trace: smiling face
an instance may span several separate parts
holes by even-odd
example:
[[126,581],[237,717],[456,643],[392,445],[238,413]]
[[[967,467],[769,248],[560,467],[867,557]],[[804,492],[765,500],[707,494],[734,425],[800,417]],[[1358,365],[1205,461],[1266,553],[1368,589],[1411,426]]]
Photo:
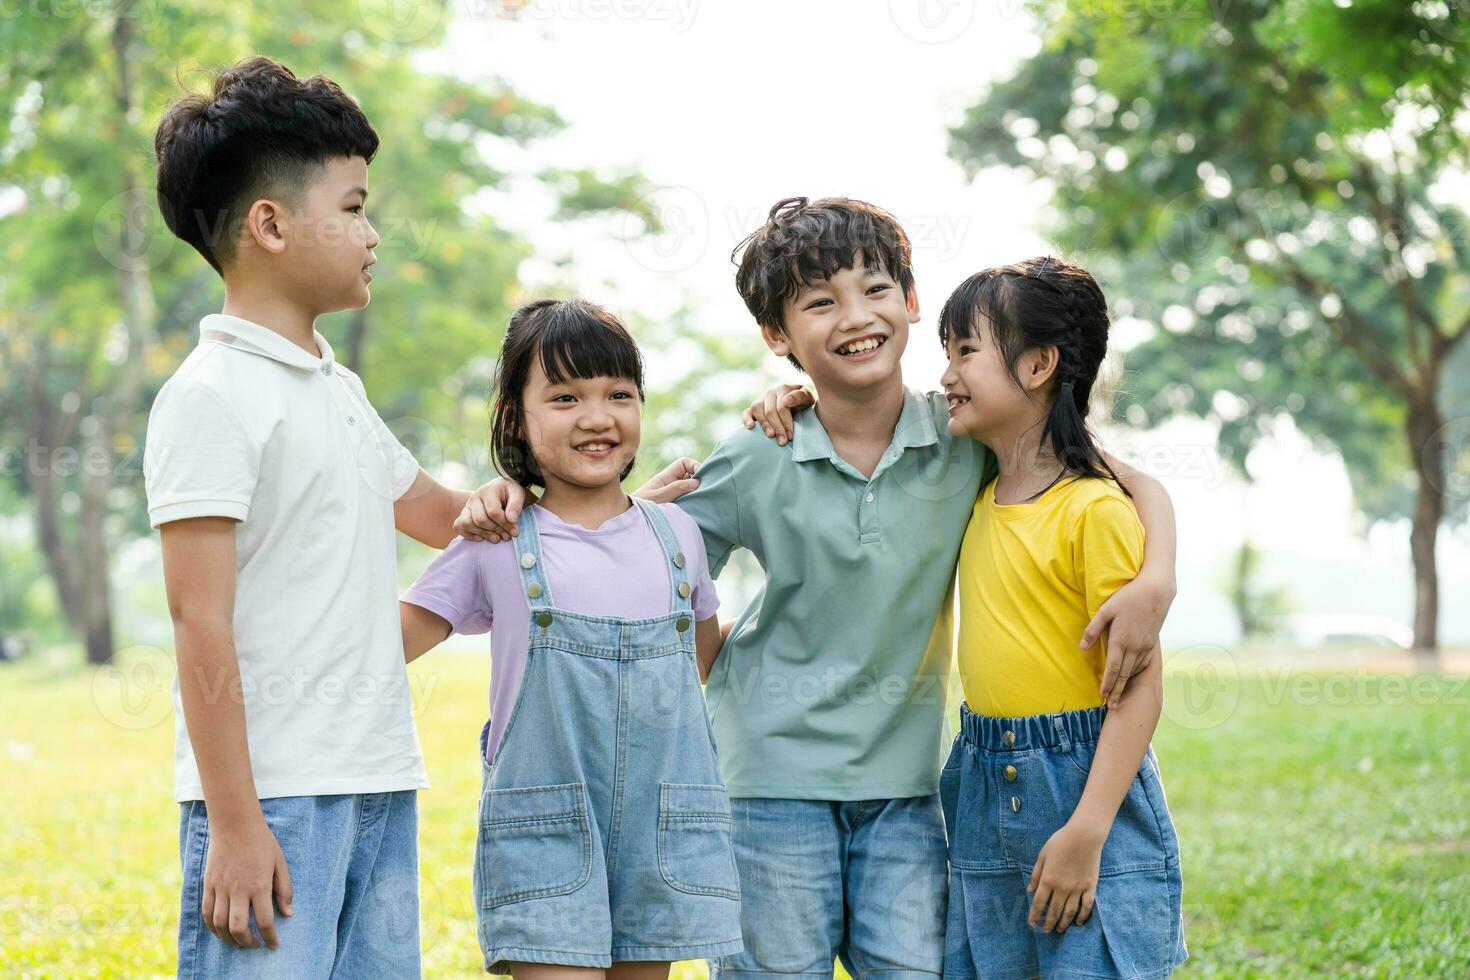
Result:
[[640,439],[642,403],[634,380],[600,375],[591,379],[571,378],[553,385],[548,379],[539,357],[534,357],[522,396],[525,437],[550,491],[556,482],[584,489],[596,489],[620,482],[622,473],[637,453]]
[[830,277],[803,285],[783,307],[784,329],[764,325],[761,330],[770,349],[779,356],[794,355],[818,388],[854,393],[886,383],[898,372],[910,325],[919,319],[918,297],[911,289],[906,296],[894,278],[881,268],[866,268],[860,254],[851,269],[840,269]]
[[972,337],[951,332],[946,339],[947,367],[941,378],[949,406],[948,430],[956,436],[969,436],[994,448],[995,440],[1044,413],[1045,406],[1037,395],[1054,373],[1055,358],[1046,351],[1027,351],[1020,356],[1014,376],[995,337],[989,318],[977,311],[974,315]]

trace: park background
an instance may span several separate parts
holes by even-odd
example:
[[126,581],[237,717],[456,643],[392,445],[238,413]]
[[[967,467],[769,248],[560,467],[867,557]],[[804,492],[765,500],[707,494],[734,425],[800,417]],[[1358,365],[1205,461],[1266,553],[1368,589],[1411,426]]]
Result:
[[[613,308],[633,330],[647,355],[650,394],[638,480],[680,454],[703,456],[755,393],[792,372],[766,353],[733,287],[730,251],[781,196],[843,194],[876,201],[907,225],[923,312],[904,359],[910,386],[935,388],[942,366],[933,320],[949,289],[983,266],[1048,252],[1082,262],[1101,279],[1115,314],[1114,397],[1095,420],[1109,448],[1162,479],[1178,507],[1180,593],[1164,632],[1168,699],[1156,742],[1182,844],[1190,976],[1463,976],[1470,967],[1470,536],[1464,521],[1470,490],[1470,178],[1467,174],[1470,11],[1461,0],[863,0],[851,3],[685,0],[310,0],[292,3],[27,0],[0,6],[0,851],[0,974],[27,977],[169,975],[178,913],[177,811],[172,801],[171,632],[141,486],[142,439],[153,394],[196,342],[197,320],[222,300],[215,274],[163,228],[152,194],[151,132],[164,107],[215,69],[257,52],[336,79],[363,104],[384,140],[372,172],[372,219],[382,237],[372,305],[319,325],[399,436],[442,481],[469,487],[489,477],[486,392],[505,318],[525,298],[580,294]],[[425,974],[472,977],[479,970],[468,876],[489,659],[481,637],[415,663],[410,676],[433,788],[421,795]],[[727,613],[751,594],[760,571],[743,561],[719,582]],[[404,540],[399,575],[410,582],[430,554]]]

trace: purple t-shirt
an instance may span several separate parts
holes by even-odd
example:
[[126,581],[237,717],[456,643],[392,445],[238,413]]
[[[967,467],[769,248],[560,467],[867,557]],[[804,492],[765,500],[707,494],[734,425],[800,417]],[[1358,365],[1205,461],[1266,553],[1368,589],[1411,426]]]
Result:
[[[651,525],[637,506],[630,503],[629,509],[594,529],[568,523],[538,504],[533,505],[539,529],[544,572],[556,607],[579,613],[635,619],[664,615],[673,609],[672,568]],[[447,619],[456,634],[491,633],[492,668],[490,689],[491,723],[485,758],[492,759],[515,702],[526,666],[529,632],[529,605],[522,586],[514,542],[494,543],[456,538],[400,598]],[[696,622],[713,617],[720,604],[708,571],[702,535],[694,521],[674,504],[659,504],[688,560],[686,570],[692,585],[691,602]]]

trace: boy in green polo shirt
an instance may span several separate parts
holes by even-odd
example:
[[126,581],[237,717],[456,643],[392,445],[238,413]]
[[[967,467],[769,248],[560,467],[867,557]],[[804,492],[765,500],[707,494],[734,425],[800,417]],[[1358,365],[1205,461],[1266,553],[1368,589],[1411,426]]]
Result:
[[[738,546],[750,549],[766,574],[766,584],[736,620],[709,674],[706,695],[732,806],[733,834],[741,886],[744,951],[711,963],[711,974],[729,979],[778,974],[831,974],[834,955],[851,974],[940,975],[942,967],[948,872],[945,830],[938,795],[952,632],[950,589],[962,536],[981,485],[996,465],[982,444],[948,434],[945,397],[906,390],[899,365],[910,325],[920,319],[908,238],[893,216],[863,201],[795,198],[777,203],[765,224],[744,242],[736,283],[768,346],[810,376],[819,405],[795,418],[789,445],[744,428],[723,440],[698,470],[699,487],[677,501],[700,524],[715,577]],[[1155,636],[1173,592],[1173,512],[1158,482],[1114,462],[1135,497],[1149,539],[1144,574],[1118,593],[1110,650],[1122,651],[1119,635]],[[468,533],[493,533],[518,511],[523,498],[512,491],[505,511],[460,518]]]

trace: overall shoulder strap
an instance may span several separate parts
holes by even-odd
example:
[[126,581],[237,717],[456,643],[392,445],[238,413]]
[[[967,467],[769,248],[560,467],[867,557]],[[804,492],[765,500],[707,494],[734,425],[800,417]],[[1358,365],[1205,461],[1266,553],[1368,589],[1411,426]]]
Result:
[[639,507],[657,534],[669,565],[671,587],[673,591],[672,611],[685,611],[690,609],[692,586],[688,579],[687,559],[681,550],[681,544],[659,505],[633,496],[634,504]]
[[515,546],[517,565],[521,579],[523,592],[531,609],[554,606],[540,544],[538,524],[533,507],[523,509],[518,521],[520,534],[512,538]]

